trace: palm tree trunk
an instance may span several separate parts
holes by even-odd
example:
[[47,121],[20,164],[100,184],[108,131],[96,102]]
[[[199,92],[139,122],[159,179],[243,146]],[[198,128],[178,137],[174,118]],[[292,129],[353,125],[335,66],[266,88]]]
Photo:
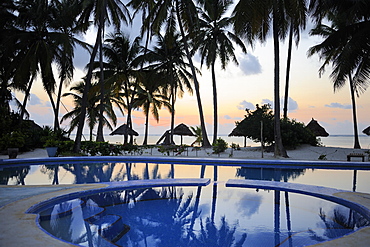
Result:
[[361,149],[361,147],[359,141],[358,133],[357,120],[356,107],[355,96],[355,92],[353,82],[351,75],[349,75],[350,88],[352,105],[352,110],[354,129],[354,148],[357,149]]
[[[275,15],[273,18],[273,31],[274,53],[274,108],[274,132],[275,150],[274,155],[277,156],[288,157],[285,148],[283,147],[281,134],[280,121],[280,104],[279,81],[279,46],[278,21]],[[277,14],[277,5],[276,1],[273,1],[273,15]]]
[[73,151],[77,153],[80,151],[81,144],[82,132],[83,131],[86,114],[87,103],[88,97],[88,93],[90,89],[93,67],[93,63],[95,59],[99,45],[100,37],[102,33],[102,29],[101,25],[99,25],[95,44],[93,48],[93,50],[91,54],[88,72],[86,78],[86,79],[83,96],[82,95],[81,109],[81,113],[79,118],[79,122],[76,134],[75,142],[74,144]]
[[[172,108],[171,113],[171,134],[170,132],[171,140],[171,144],[175,143],[174,142],[173,138],[174,134],[175,116],[175,108],[176,94],[177,92],[174,83],[172,83],[171,86],[171,104]],[[172,79],[173,82],[173,77],[171,77]]]
[[104,98],[105,94],[104,89],[104,72],[103,59],[103,55],[102,46],[103,48],[102,41],[103,41],[102,37],[104,34],[104,29],[102,32],[102,36],[100,36],[99,49],[99,55],[100,75],[100,103],[99,116],[99,120],[97,132],[97,136],[96,141],[99,142],[104,142],[103,130],[104,122],[104,116],[103,118],[104,110]]
[[[145,125],[145,131],[143,145],[147,145],[148,134],[149,120],[149,109],[150,105],[149,105],[148,105],[147,109],[145,113],[146,118]],[[151,104],[149,102],[148,102],[148,104]]]
[[61,98],[62,92],[62,90],[64,78],[63,76],[60,80],[58,91],[56,102],[56,113],[54,117],[54,131],[57,131],[55,130],[60,129],[59,120],[59,114]]
[[20,116],[20,121],[22,121],[25,113],[26,111],[26,107],[28,96],[29,98],[31,88],[34,80],[33,76],[30,80],[29,84],[25,93],[25,94],[22,105]]
[[211,65],[212,75],[213,96],[214,114],[214,120],[213,139],[213,143],[214,145],[217,139],[218,125],[218,113],[217,94],[216,78],[215,73],[215,61],[213,61]]
[[183,39],[184,47],[187,57],[189,61],[189,65],[190,65],[193,77],[196,94],[198,106],[200,121],[202,132],[202,146],[205,147],[211,147],[211,145],[208,139],[208,138],[205,125],[204,118],[203,110],[201,100],[199,86],[199,82],[198,82],[195,69],[188,46],[187,40],[181,20],[179,8],[179,0],[176,0],[176,13],[178,21],[180,32]]
[[284,102],[283,115],[284,119],[287,119],[288,106],[289,94],[289,86],[290,72],[291,60],[292,48],[293,30],[293,23],[291,23],[290,26],[289,36],[288,51],[287,63],[286,72],[286,78],[285,91]]

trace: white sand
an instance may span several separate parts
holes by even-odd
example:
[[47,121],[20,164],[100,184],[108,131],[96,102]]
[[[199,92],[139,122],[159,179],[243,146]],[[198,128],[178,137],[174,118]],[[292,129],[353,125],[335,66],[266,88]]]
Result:
[[[294,150],[287,150],[289,158],[275,158],[273,152],[263,152],[263,159],[280,159],[303,160],[318,160],[320,155],[324,155],[327,160],[340,161],[347,161],[347,155],[351,153],[361,153],[365,154],[366,158],[365,160],[368,161],[370,156],[366,153],[367,149],[357,149],[333,147],[316,147],[308,145],[303,145]],[[177,156],[202,157],[210,157],[215,158],[220,157],[225,158],[229,157],[247,159],[262,159],[262,154],[259,147],[252,147],[242,148],[239,150],[232,150],[229,148],[226,152],[219,154],[213,154],[212,148],[196,150],[193,148],[189,147],[188,150]],[[36,149],[32,151],[19,154],[17,158],[28,158],[47,157],[46,149]],[[160,153],[156,147],[152,149],[147,149],[143,151],[142,155],[147,156],[165,156],[165,154]],[[0,155],[0,159],[8,159],[8,155]],[[352,158],[352,161],[361,161],[361,158]],[[176,156],[176,153],[171,152],[169,156]]]

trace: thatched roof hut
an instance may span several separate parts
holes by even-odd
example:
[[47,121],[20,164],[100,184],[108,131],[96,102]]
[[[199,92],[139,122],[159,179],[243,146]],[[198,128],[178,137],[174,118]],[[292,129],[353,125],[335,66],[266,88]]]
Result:
[[244,147],[246,147],[246,139],[247,139],[246,135],[241,132],[238,128],[238,125],[237,128],[236,126],[228,136],[230,136],[228,137],[233,136],[244,137]]
[[364,134],[365,134],[370,136],[370,126],[369,126],[362,131]]
[[125,137],[126,135],[131,136],[139,136],[139,135],[136,131],[131,128],[130,128],[125,124],[122,125],[112,132],[111,131],[110,135],[123,135],[124,137],[124,143],[126,142]]
[[326,137],[330,135],[326,132],[326,131],[317,121],[312,118],[312,120],[307,124],[306,128],[310,129],[313,134],[317,137],[318,136]]
[[181,146],[183,143],[183,138],[184,134],[186,136],[195,136],[193,132],[190,130],[188,126],[182,123],[178,125],[174,128],[174,135],[180,135],[181,137]]

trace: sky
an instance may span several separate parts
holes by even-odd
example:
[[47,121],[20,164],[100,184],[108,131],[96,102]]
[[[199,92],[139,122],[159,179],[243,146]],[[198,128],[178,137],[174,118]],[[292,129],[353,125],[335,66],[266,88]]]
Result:
[[[307,124],[313,118],[319,122],[327,131],[331,135],[353,135],[352,112],[349,84],[334,92],[332,83],[330,79],[331,67],[327,68],[325,73],[320,77],[318,71],[322,63],[317,55],[307,58],[308,49],[322,41],[320,37],[309,36],[307,30],[302,32],[299,45],[293,47],[289,95],[288,117]],[[218,108],[219,135],[228,135],[235,126],[235,121],[241,121],[244,117],[246,108],[254,110],[256,104],[273,103],[274,97],[274,58],[272,38],[270,36],[264,44],[257,43],[252,47],[247,45],[247,54],[242,53],[240,49],[235,49],[239,65],[230,62],[224,71],[220,65],[216,66],[216,78],[218,98]],[[47,95],[43,90],[41,82],[38,78],[32,89],[30,99],[27,108],[30,113],[30,118],[40,125],[53,125],[53,115]],[[213,134],[213,100],[211,74],[204,65],[201,69],[202,75],[197,77],[200,83],[200,92],[208,135]],[[183,123],[189,126],[195,126],[200,125],[198,107],[195,92],[192,96],[187,93],[176,103],[176,114],[175,125]],[[370,123],[370,92],[368,90],[356,99],[358,126],[360,134]],[[161,134],[170,127],[170,113],[164,108],[160,113],[160,119],[158,123],[150,116],[150,123],[149,134]],[[86,73],[84,68],[89,59],[89,54],[81,48],[77,48],[74,61],[76,68],[73,81],[77,83]],[[287,41],[280,41],[280,85],[281,107],[283,106],[287,49]],[[134,128],[140,135],[144,135],[144,127],[145,117],[142,111],[136,111],[133,116]],[[63,98],[62,101],[66,108],[61,108],[60,119],[68,111],[72,110],[74,106],[70,98]],[[130,34],[132,39],[139,34],[139,25],[137,20],[132,28],[124,27],[125,32]],[[91,44],[95,43],[95,32],[92,28],[82,39]],[[117,110],[118,123],[117,127],[126,122],[126,117]],[[193,60],[196,66],[200,69],[200,57],[196,55]],[[72,84],[64,88],[64,92],[68,92]],[[23,94],[16,93],[17,97],[22,100]],[[62,127],[67,128],[68,123],[62,123]],[[105,133],[111,133],[106,128]],[[84,133],[88,132],[86,127]]]

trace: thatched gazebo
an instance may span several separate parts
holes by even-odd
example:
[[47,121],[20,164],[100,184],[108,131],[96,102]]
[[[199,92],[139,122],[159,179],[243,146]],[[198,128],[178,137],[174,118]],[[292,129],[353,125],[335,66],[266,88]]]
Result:
[[329,136],[329,132],[328,134],[325,129],[315,120],[312,117],[312,119],[306,127],[307,128],[317,137],[318,136],[325,137]]
[[[182,123],[181,123],[174,128],[173,134],[176,135],[180,135],[181,137],[181,146],[183,143],[183,136],[195,136],[195,134],[190,130],[188,126]],[[164,140],[163,144],[166,145],[174,144],[175,143],[171,143],[170,138],[171,130],[166,130],[165,132],[157,142],[157,145],[161,144],[162,140]]]
[[111,131],[110,135],[122,135],[126,136],[124,135],[133,136],[139,136],[139,135],[136,131],[131,128],[128,127],[127,124],[124,124],[122,125],[112,132]]
[[186,136],[195,136],[195,134],[190,130],[188,126],[182,123],[178,125],[174,128],[174,135],[180,135],[181,137],[181,146],[183,143],[183,138],[184,134]]
[[370,126],[369,126],[362,131],[362,132],[367,135],[370,136]]
[[237,128],[236,126],[228,136],[231,137],[231,136],[244,137],[244,147],[246,147],[247,137],[246,135],[241,132],[238,128],[238,125]]

